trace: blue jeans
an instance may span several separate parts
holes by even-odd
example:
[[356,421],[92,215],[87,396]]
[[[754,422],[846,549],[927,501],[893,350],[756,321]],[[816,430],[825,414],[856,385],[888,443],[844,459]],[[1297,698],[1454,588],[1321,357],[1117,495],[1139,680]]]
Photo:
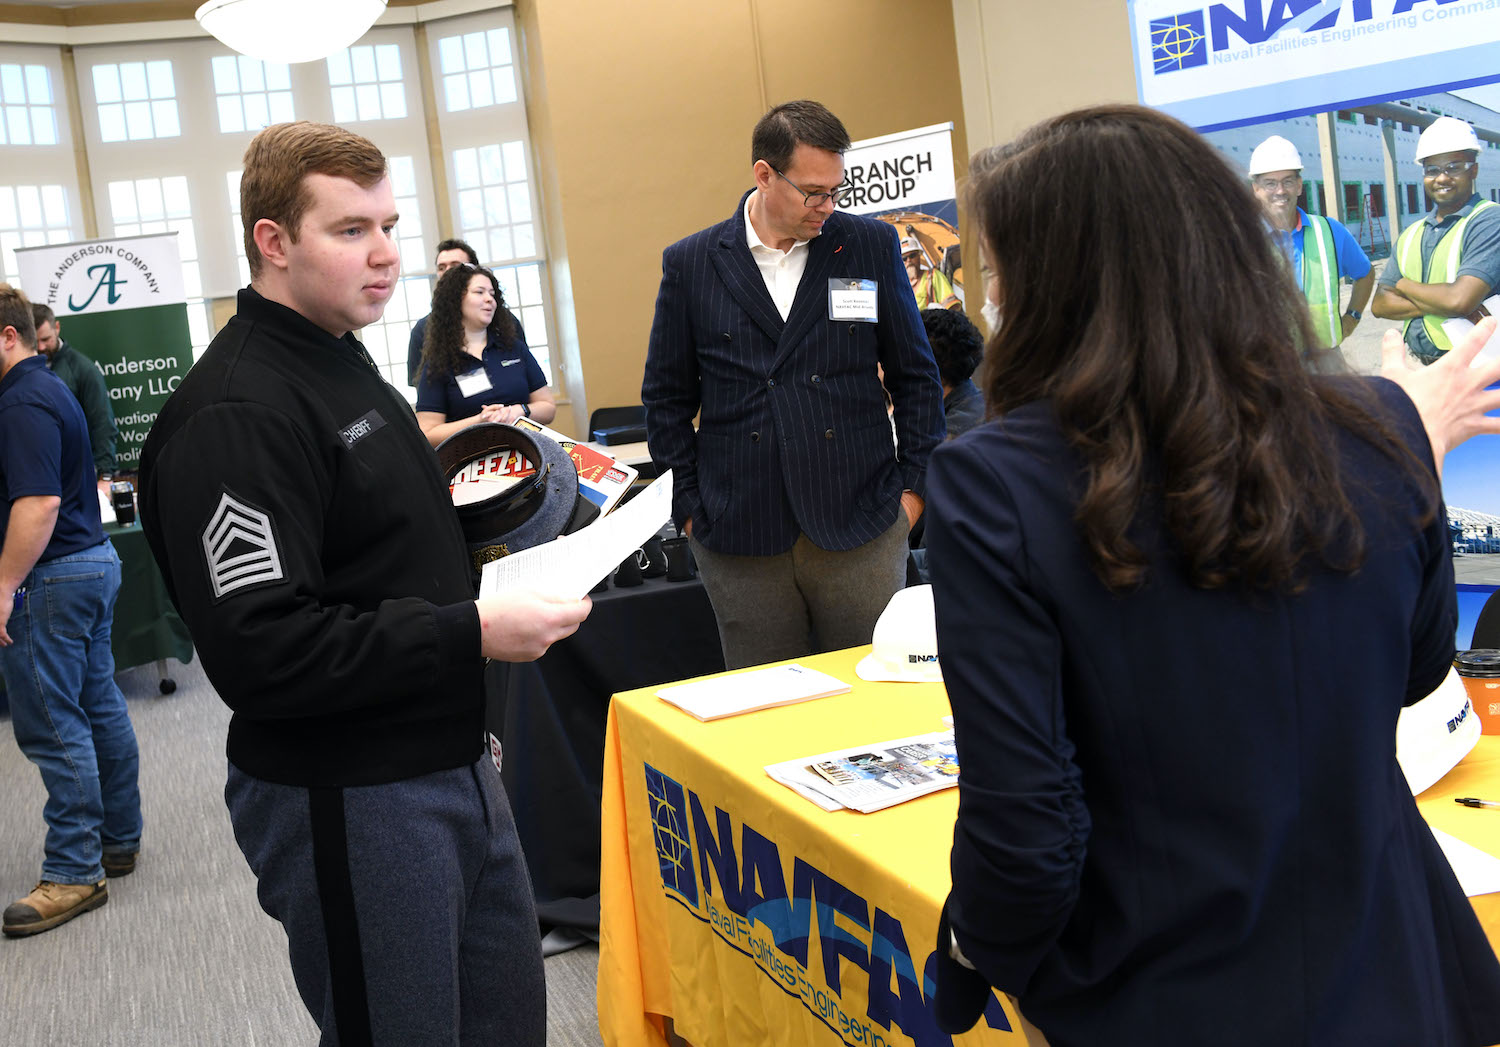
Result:
[[123,696],[115,684],[110,630],[121,577],[120,562],[107,540],[95,547],[38,564],[25,579],[26,594],[21,607],[12,613],[7,628],[13,645],[0,649],[0,666],[5,676],[14,731],[19,748],[39,768],[48,796],[43,812],[47,827],[42,878],[64,884],[96,883],[103,879],[102,852],[136,852],[143,826],[138,781],[139,750]]

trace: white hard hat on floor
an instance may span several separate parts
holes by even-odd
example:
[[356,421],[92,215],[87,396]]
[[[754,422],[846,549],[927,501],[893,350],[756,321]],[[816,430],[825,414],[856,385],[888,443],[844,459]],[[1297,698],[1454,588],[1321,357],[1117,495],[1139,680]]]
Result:
[[1251,178],[1266,173],[1285,170],[1302,171],[1303,163],[1298,150],[1288,139],[1278,135],[1273,135],[1258,145],[1252,153],[1248,173]]
[[1439,118],[1421,132],[1414,157],[1419,163],[1429,157],[1445,153],[1463,151],[1479,151],[1481,146],[1473,126],[1459,119],[1445,116]]

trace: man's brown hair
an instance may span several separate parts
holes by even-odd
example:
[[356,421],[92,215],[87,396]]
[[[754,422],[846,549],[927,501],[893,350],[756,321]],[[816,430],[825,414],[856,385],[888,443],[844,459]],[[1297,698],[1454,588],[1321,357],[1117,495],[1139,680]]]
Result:
[[37,342],[31,304],[23,292],[7,283],[0,283],[0,332],[6,327],[14,327],[19,335],[23,344],[35,351]]
[[44,303],[34,302],[31,306],[33,322],[39,328],[43,323],[51,324],[56,322],[55,314],[51,307]]
[[259,275],[263,261],[252,232],[260,218],[271,219],[283,228],[293,243],[298,238],[301,219],[313,201],[305,182],[306,175],[317,174],[349,179],[362,188],[370,188],[387,175],[386,159],[377,147],[366,138],[336,126],[305,121],[272,125],[255,136],[244,153],[240,197],[244,245],[252,280]]

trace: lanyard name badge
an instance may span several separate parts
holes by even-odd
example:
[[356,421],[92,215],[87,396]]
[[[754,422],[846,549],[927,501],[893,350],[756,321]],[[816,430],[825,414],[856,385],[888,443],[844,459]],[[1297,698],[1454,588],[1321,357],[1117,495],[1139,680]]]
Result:
[[466,398],[471,397],[490,390],[492,386],[487,370],[482,366],[472,371],[456,377],[457,384],[462,395]]
[[878,284],[873,280],[844,277],[829,279],[829,320],[878,323]]

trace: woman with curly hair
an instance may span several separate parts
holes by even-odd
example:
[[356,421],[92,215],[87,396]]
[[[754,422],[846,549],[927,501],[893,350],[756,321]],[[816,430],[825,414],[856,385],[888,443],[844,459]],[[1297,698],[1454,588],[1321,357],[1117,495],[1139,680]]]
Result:
[[[927,540],[943,678],[951,703],[962,774],[935,978],[939,1023],[953,1033],[973,1026],[997,988],[1015,998],[1031,1044],[1249,1047],[1376,1044],[1469,1047],[1500,1041],[1500,964],[1450,865],[1419,812],[1394,752],[1397,714],[1438,687],[1450,671],[1457,622],[1451,551],[1436,471],[1446,439],[1396,383],[1335,373],[1297,348],[1316,344],[1308,313],[1246,184],[1199,134],[1159,112],[1134,106],[1103,106],[1057,116],[1027,131],[975,178],[969,199],[993,275],[986,294],[1005,316],[989,343],[984,374],[991,420],[933,452],[927,480]],[[1492,328],[1487,320],[1458,362],[1464,370]]]
[[462,264],[448,270],[438,281],[426,330],[416,400],[417,421],[434,447],[459,430],[481,422],[511,423],[523,416],[544,424],[550,423],[556,415],[555,400],[543,372],[528,349],[520,323],[505,307],[497,280],[489,269]]

